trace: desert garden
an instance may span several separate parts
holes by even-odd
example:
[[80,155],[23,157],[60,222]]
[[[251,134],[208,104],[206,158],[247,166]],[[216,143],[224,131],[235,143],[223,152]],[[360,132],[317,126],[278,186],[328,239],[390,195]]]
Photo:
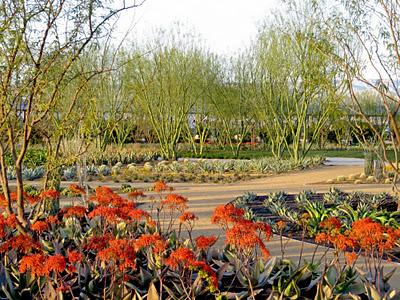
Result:
[[145,1],[55,1],[5,0],[0,3],[0,220],[0,299],[221,299],[400,299],[400,232],[399,169],[400,132],[399,119],[400,97],[398,73],[400,66],[399,35],[400,4],[396,1],[282,1],[282,8],[258,24],[258,33],[247,48],[228,56],[212,52],[194,31],[180,24],[155,30],[153,35],[129,43],[124,37],[118,44],[115,39],[119,18],[146,5]]

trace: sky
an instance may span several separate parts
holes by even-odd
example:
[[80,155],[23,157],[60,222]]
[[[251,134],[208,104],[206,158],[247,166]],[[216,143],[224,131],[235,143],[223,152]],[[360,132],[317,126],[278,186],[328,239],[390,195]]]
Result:
[[256,37],[258,25],[275,11],[279,9],[279,4],[280,0],[146,0],[142,6],[138,8],[125,13],[118,22],[118,36],[122,37],[126,31],[133,26],[133,30],[127,37],[128,41],[135,41],[149,38],[156,28],[170,28],[174,23],[178,22],[188,28],[193,28],[197,34],[199,34],[205,45],[212,51],[218,54],[227,55],[234,53],[249,46],[251,41]]

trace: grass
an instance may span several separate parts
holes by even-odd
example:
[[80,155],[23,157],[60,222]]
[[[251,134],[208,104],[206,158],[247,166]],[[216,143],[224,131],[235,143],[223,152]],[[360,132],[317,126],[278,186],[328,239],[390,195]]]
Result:
[[[309,153],[310,156],[335,157],[356,158],[364,158],[364,150],[356,148],[358,149],[347,149],[339,150],[335,149],[323,150],[311,150]],[[220,159],[234,159],[235,157],[231,151],[227,150],[213,149],[208,149],[202,156],[194,155],[194,153],[189,151],[183,152],[178,153],[178,157],[189,158],[197,158]],[[252,159],[266,157],[272,157],[272,152],[265,150],[250,150],[246,149],[241,151],[238,158],[241,159]],[[389,159],[394,160],[394,154],[391,150],[390,152],[388,152]],[[284,157],[288,157],[288,153],[284,153]]]

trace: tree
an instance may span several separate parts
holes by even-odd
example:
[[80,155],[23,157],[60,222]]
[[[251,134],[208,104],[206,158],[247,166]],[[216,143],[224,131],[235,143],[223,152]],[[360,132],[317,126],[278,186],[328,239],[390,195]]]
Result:
[[240,55],[236,59],[232,59],[228,62],[222,61],[219,63],[227,67],[220,66],[218,70],[219,78],[213,88],[215,93],[210,98],[216,121],[214,123],[217,137],[221,146],[228,145],[235,157],[239,156],[241,147],[245,138],[249,134],[251,126],[254,122],[254,116],[252,106],[253,98],[255,97],[254,88],[251,84],[252,68],[250,60],[244,55]]
[[285,149],[294,161],[301,162],[318,139],[322,129],[332,111],[337,108],[342,98],[343,86],[339,71],[329,53],[333,52],[334,46],[320,29],[320,20],[314,17],[312,7],[306,6],[296,6],[293,11],[273,25],[266,26],[261,31],[255,46],[255,55],[257,62],[257,75],[255,84],[259,93],[255,104],[257,108],[258,116],[264,122],[267,135],[272,147],[272,151],[275,156],[280,157]]
[[[390,164],[398,175],[400,171],[397,160],[400,143],[399,112],[400,106],[400,94],[398,76],[400,69],[400,2],[393,0],[366,0],[360,1],[344,0],[338,2],[336,7],[324,12],[327,26],[331,35],[335,40],[338,48],[336,57],[337,61],[346,77],[349,94],[352,100],[357,113],[369,127],[377,141],[374,150],[380,158]],[[357,92],[357,87],[360,83],[376,93],[385,113],[385,123],[389,131],[377,127],[372,118],[366,113],[362,103],[363,95]],[[390,149],[394,149],[396,160],[392,162],[387,155]]]
[[42,1],[20,0],[3,0],[0,5],[0,10],[2,17],[0,23],[0,95],[0,160],[1,172],[0,177],[4,196],[7,202],[7,213],[12,213],[12,203],[7,175],[8,164],[5,159],[6,153],[11,153],[16,170],[18,229],[24,232],[29,225],[25,217],[22,174],[23,160],[31,139],[33,130],[41,123],[55,106],[59,105],[60,94],[68,79],[67,74],[74,64],[82,55],[86,49],[98,39],[109,34],[111,20],[121,12],[140,5],[134,1],[115,1],[110,5],[108,1],[94,0],[57,0]]
[[202,50],[197,46],[193,36],[182,34],[177,30],[169,32],[159,32],[158,36],[146,46],[144,53],[137,53],[131,60],[130,70],[131,74],[131,89],[135,103],[139,105],[152,126],[160,145],[161,151],[165,159],[176,159],[176,146],[182,135],[182,131],[195,102],[202,96],[202,75],[203,57]]

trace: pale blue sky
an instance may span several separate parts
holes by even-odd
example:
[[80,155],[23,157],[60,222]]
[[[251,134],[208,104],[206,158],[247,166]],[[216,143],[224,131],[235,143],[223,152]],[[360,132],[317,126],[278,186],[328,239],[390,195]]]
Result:
[[144,4],[135,10],[132,10],[124,14],[118,24],[119,36],[133,24],[135,24],[134,31],[130,34],[129,39],[133,41],[144,37],[145,38],[151,35],[155,28],[163,27],[164,28],[170,27],[175,22],[179,22],[189,27],[193,27],[203,40],[209,49],[219,54],[231,54],[249,45],[251,40],[255,38],[257,31],[257,25],[265,19],[270,16],[272,12],[278,10],[280,0],[171,0],[146,0]]

